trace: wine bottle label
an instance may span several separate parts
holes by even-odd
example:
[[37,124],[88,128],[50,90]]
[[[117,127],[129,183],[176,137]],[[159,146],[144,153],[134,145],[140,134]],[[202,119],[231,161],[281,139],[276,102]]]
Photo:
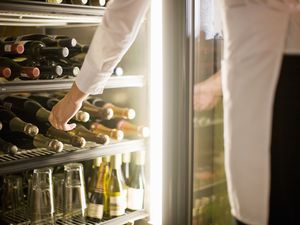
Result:
[[7,52],[11,52],[12,50],[12,45],[8,44],[6,45],[4,45],[4,51]]
[[123,194],[119,196],[110,196],[110,207],[109,205],[110,212],[110,216],[120,216],[124,214],[125,214],[126,200],[125,195]]
[[103,215],[103,212],[104,206],[100,204],[89,203],[87,213],[88,211],[88,216],[92,218],[95,218],[102,219]]
[[128,191],[127,196],[128,194],[127,201],[127,208],[133,210],[139,210],[143,209],[144,190],[145,189],[137,189],[129,187],[128,186]]

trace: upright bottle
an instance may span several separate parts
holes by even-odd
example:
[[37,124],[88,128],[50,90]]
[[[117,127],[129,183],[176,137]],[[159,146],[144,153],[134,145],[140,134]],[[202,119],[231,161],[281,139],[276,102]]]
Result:
[[129,122],[123,119],[111,119],[113,120],[109,120],[101,121],[101,122],[104,126],[121,130],[124,132],[125,137],[130,138],[145,138],[149,136],[150,132],[148,127],[143,126],[139,126]]
[[111,162],[111,157],[109,156],[106,156],[102,157],[102,163],[105,163],[107,169],[105,170],[104,183],[104,214],[104,218],[108,219],[109,217],[109,189],[110,171],[111,165],[110,160]]
[[89,101],[94,105],[98,107],[107,108],[111,108],[113,111],[114,118],[115,118],[134,119],[136,114],[134,109],[130,108],[119,107],[114,105],[114,104],[107,102],[106,102],[99,98],[90,98]]
[[139,210],[143,209],[144,200],[145,180],[144,173],[145,153],[144,151],[137,151],[139,152],[134,152],[134,162],[135,166],[132,174],[129,181],[128,186],[127,209],[130,210]]
[[3,136],[7,136],[11,135],[11,132],[20,132],[25,134],[29,136],[33,136],[37,135],[39,131],[38,127],[30,123],[25,122],[14,114],[14,113],[9,110],[5,108],[0,106],[0,121],[1,121],[3,125],[3,129],[1,132]]
[[130,174],[130,169],[131,153],[129,152],[127,153],[123,153],[122,156],[122,165],[121,165],[123,177],[124,177],[124,180],[127,186],[128,186],[129,182]]
[[87,213],[88,218],[92,221],[99,223],[102,220],[103,216],[105,200],[104,188],[105,182],[105,175],[107,172],[106,170],[108,169],[106,165],[106,162],[101,161],[98,172],[98,176],[96,186],[89,199],[89,203]]
[[[36,79],[38,78],[40,74],[40,70],[36,67],[32,66],[22,66],[15,62],[13,60],[6,57],[0,57],[0,67],[2,68],[6,68],[6,75],[3,76],[8,80],[12,80],[16,78],[32,79]],[[7,69],[11,70],[10,71],[8,75]]]
[[121,154],[117,154],[117,155],[112,156],[111,163],[110,175],[109,184],[109,214],[111,218],[117,217],[122,215],[125,214],[126,201],[125,190],[122,181],[121,160],[122,162]]
[[88,181],[88,198],[90,198],[92,193],[94,192],[97,182],[98,178],[98,173],[101,162],[102,164],[102,159],[101,157],[97,157],[97,158],[93,160],[92,169],[91,175]]

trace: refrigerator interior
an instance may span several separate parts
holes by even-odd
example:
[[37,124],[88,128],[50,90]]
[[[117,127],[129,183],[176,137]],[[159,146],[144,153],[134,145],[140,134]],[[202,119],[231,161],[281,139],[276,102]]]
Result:
[[[15,174],[23,177],[24,198],[18,210],[6,211],[1,204],[1,221],[11,224],[30,224],[23,206],[26,205],[26,198],[28,186],[28,178],[33,169],[44,167],[52,167],[54,171],[61,171],[62,165],[72,162],[81,162],[84,166],[86,186],[91,175],[92,162],[95,158],[129,152],[146,151],[146,163],[145,168],[146,190],[144,198],[144,209],[132,212],[128,212],[124,215],[116,218],[103,221],[99,224],[134,224],[146,224],[148,220],[150,191],[147,186],[150,182],[149,143],[148,138],[135,138],[119,141],[111,140],[110,144],[103,146],[88,142],[83,149],[67,146],[61,153],[55,153],[42,149],[36,149],[15,155],[4,154],[0,156],[0,170],[1,180],[0,193],[4,204],[3,187],[3,180],[6,175]],[[74,38],[81,44],[89,44],[105,9],[101,7],[66,5],[58,5],[46,3],[25,1],[0,1],[0,37],[38,33],[50,35],[66,35]],[[150,78],[149,71],[149,23],[148,15],[143,24],[135,42],[118,65],[123,68],[124,75],[120,76],[112,75],[107,84],[103,94],[98,96],[102,98],[107,102],[111,102],[121,107],[135,108],[136,116],[131,122],[138,125],[149,126],[150,120],[150,115],[149,111],[150,105],[149,82]],[[0,95],[11,95],[23,93],[39,93],[49,94],[57,92],[66,92],[71,86],[75,78],[47,80],[19,80],[7,81],[1,77],[0,86]],[[57,220],[56,224],[96,224],[85,219],[74,219],[67,222],[62,218]],[[77,60],[81,61],[84,59],[84,55],[80,55]]]

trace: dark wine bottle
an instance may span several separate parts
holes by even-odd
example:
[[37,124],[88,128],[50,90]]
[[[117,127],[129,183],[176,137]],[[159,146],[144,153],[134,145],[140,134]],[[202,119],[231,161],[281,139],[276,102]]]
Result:
[[88,219],[94,222],[98,223],[102,220],[103,216],[104,207],[105,201],[104,189],[105,181],[105,175],[108,169],[105,162],[102,162],[101,158],[98,158],[98,161],[100,161],[100,165],[98,171],[94,171],[97,173],[97,181],[96,185],[89,198],[89,203],[87,211],[87,215]]
[[35,59],[39,59],[46,56],[51,56],[55,55],[61,57],[67,57],[69,54],[69,49],[65,47],[46,47],[46,46],[43,42],[39,41],[24,41],[20,42],[23,43],[25,48],[25,50],[23,54],[24,55],[30,56],[30,57]]
[[113,104],[105,101],[99,98],[93,97],[95,98],[90,97],[88,101],[89,101],[94,105],[98,107],[109,108],[111,108],[113,111],[114,118],[115,118],[134,119],[136,114],[134,109],[130,108],[125,108],[116,106]]
[[15,135],[10,137],[8,140],[22,149],[44,148],[48,149],[48,150],[56,152],[61,152],[63,149],[63,143],[55,139],[51,139],[41,134],[37,134],[36,136],[30,138],[30,137],[21,134],[17,134]]
[[11,75],[11,69],[8,67],[3,66],[2,68],[0,65],[0,76],[5,78],[5,79],[9,80]]
[[19,150],[17,146],[12,144],[13,143],[10,143],[6,141],[1,138],[0,139],[0,150],[7,154],[11,154],[12,155],[16,154]]
[[83,126],[79,124],[77,124],[77,125],[73,130],[69,131],[70,134],[77,135],[83,137],[88,141],[96,142],[96,143],[105,145],[109,143],[110,139],[109,136],[108,136],[104,134],[95,134],[93,133],[89,130]]
[[79,54],[83,53],[87,53],[89,48],[89,47],[90,46],[86,45],[77,44],[75,47],[69,48],[69,56],[67,57],[71,58]]
[[70,60],[66,58],[56,58],[58,57],[54,58],[56,62],[57,63],[61,65],[63,69],[63,75],[68,76],[77,76],[79,74],[81,65],[78,63],[73,62]]
[[36,67],[30,67],[22,66],[10,59],[5,57],[0,57],[0,67],[2,67],[9,68],[11,72],[10,76],[6,76],[8,80],[12,80],[19,77],[19,78],[36,79],[38,78],[40,74],[40,70]]
[[105,134],[112,138],[117,140],[120,141],[124,138],[124,132],[122,130],[114,129],[113,127],[113,129],[106,127],[103,125],[99,123],[95,122],[91,122],[89,125],[89,128],[93,133],[98,134]]
[[83,148],[86,144],[86,142],[85,138],[76,135],[72,135],[65,131],[61,130],[59,130],[53,127],[48,123],[39,123],[38,126],[43,134],[48,137],[51,138],[56,139],[64,143],[65,144],[69,144],[75,147]]
[[87,101],[84,101],[82,105],[82,110],[88,112],[91,116],[101,120],[110,120],[113,116],[113,110],[110,108],[97,107]]
[[138,126],[123,119],[111,119],[113,120],[109,120],[101,121],[101,123],[105,126],[111,128],[115,128],[123,131],[124,132],[124,136],[128,138],[145,138],[149,136],[150,135],[150,131],[148,127],[142,126]]
[[0,41],[0,55],[2,56],[14,54],[15,56],[15,54],[19,54],[19,55],[23,53],[24,52],[24,48],[23,44],[19,43],[9,42]]
[[[44,107],[49,110],[52,110],[53,106],[57,104],[59,101],[59,99],[45,96],[37,95],[32,95],[28,97],[38,102]],[[83,111],[80,111],[76,113],[73,119],[80,122],[86,122],[88,121],[90,117],[88,113]]]
[[1,99],[3,101],[3,105],[7,108],[10,109],[24,119],[34,122],[34,121],[43,122],[48,122],[48,118],[50,114],[50,112],[43,107],[37,102],[31,99],[25,98],[27,97],[15,96],[2,96]]
[[109,1],[105,0],[90,0],[89,3],[90,5],[95,6],[105,7],[107,2]]
[[5,134],[2,135],[13,132],[21,132],[25,134],[30,136],[34,136],[38,134],[39,130],[38,127],[30,123],[27,123],[25,122],[14,114],[14,113],[7,109],[3,107],[0,107],[0,120],[4,126],[2,131],[0,132]]
[[85,5],[87,4],[88,0],[68,0],[66,1],[70,4]]

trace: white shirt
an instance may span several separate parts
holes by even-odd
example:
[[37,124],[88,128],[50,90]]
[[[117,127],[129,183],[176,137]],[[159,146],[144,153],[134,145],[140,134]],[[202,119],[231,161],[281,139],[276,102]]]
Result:
[[113,0],[106,10],[104,16],[95,33],[86,56],[80,72],[75,81],[79,89],[83,92],[89,94],[102,94],[105,84],[111,75],[114,68],[125,54],[135,39],[137,35],[140,26],[149,6],[150,0]]

